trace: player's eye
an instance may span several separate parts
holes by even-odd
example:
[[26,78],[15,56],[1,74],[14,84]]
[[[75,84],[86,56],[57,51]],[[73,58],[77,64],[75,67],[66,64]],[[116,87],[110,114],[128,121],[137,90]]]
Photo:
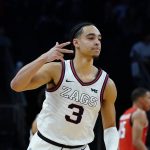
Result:
[[95,38],[93,37],[88,37],[89,40],[93,40]]

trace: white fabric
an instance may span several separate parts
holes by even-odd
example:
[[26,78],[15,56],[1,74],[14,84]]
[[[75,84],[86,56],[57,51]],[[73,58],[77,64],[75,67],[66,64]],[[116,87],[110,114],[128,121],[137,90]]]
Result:
[[33,136],[31,141],[27,149],[28,150],[90,150],[89,146],[88,145],[78,148],[71,149],[58,147],[48,143],[42,140],[37,134],[36,132],[34,135],[35,136]]
[[117,150],[118,149],[119,139],[119,134],[116,127],[111,127],[104,130],[104,139],[106,150]]
[[[102,91],[102,87],[104,83],[104,81],[106,77],[106,72],[102,70],[102,73],[98,80],[97,80],[93,83],[88,84],[84,85],[80,83],[75,74],[71,69],[70,61],[65,61],[65,74],[63,79],[62,82],[57,90],[50,92],[46,92],[46,98],[43,104],[43,107],[37,119],[37,125],[40,132],[46,137],[58,143],[60,143],[66,145],[84,145],[93,141],[94,137],[94,134],[93,129],[99,113],[101,105],[100,102],[100,96]],[[66,117],[67,116],[71,121],[75,121],[74,123],[70,122]]]

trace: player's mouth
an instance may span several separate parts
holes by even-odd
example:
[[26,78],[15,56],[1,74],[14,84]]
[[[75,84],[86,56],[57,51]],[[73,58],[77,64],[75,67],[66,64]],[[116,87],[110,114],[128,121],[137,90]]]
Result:
[[100,48],[92,48],[92,51],[99,52],[100,52]]
[[99,51],[100,51],[100,47],[96,47],[92,48],[92,50]]

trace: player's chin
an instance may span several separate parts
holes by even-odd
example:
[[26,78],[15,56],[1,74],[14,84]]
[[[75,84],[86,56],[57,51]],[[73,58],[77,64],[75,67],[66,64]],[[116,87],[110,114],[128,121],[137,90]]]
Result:
[[99,57],[99,55],[93,55],[94,60],[95,59],[98,59]]

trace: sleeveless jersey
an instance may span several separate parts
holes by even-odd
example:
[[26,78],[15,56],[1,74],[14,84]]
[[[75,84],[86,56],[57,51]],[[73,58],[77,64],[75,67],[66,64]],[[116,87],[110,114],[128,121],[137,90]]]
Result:
[[[132,107],[130,108],[120,117],[119,124],[119,137],[120,135],[119,143],[119,150],[138,150],[133,146],[132,141],[132,130],[131,119],[131,115],[138,109],[136,108]],[[147,125],[144,129],[143,127],[142,141],[145,143],[146,142],[146,138],[148,127]]]
[[57,85],[53,88],[47,91],[46,92],[46,99],[45,99],[40,113],[37,120],[38,129],[44,136],[53,141],[66,145],[83,145],[92,142],[94,138],[94,134],[93,129],[99,113],[104,90],[108,79],[108,76],[106,72],[100,69],[99,70],[94,80],[90,82],[82,82],[77,75],[72,60],[66,60],[62,65],[62,72],[61,77]]

